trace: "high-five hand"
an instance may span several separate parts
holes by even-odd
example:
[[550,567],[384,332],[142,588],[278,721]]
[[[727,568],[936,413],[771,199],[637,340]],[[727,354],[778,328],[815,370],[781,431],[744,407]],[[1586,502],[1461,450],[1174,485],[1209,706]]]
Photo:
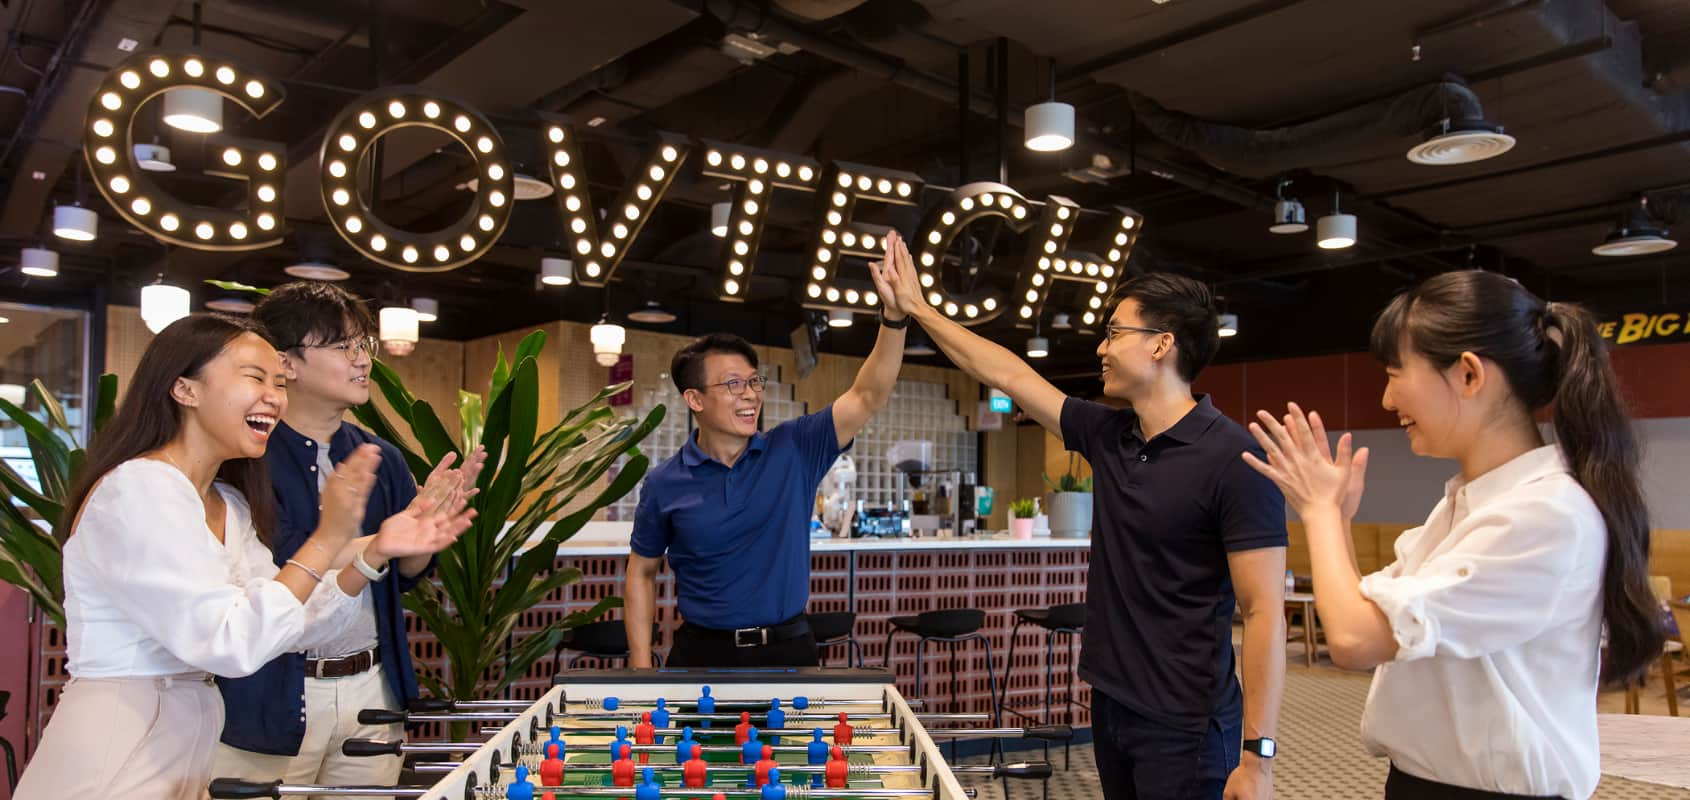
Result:
[[894,304],[903,314],[914,315],[924,306],[925,300],[922,295],[916,270],[906,244],[902,237],[893,232],[887,235],[888,242],[886,258],[878,264],[871,264],[871,273],[877,290],[890,308]]
[[883,258],[879,261],[870,263],[871,274],[882,300],[884,308],[883,313],[886,318],[895,322],[902,319],[909,314],[910,310],[904,303],[903,299],[890,290],[887,276],[893,273],[896,265],[895,260],[897,251],[902,245],[902,237],[894,230],[887,233],[883,239],[885,250]]
[[1328,444],[1326,431],[1318,413],[1305,414],[1295,403],[1291,403],[1283,420],[1277,420],[1265,410],[1258,412],[1259,422],[1252,422],[1248,428],[1267,454],[1266,464],[1249,452],[1242,455],[1247,464],[1277,484],[1292,507],[1306,517],[1311,510],[1323,508],[1338,509],[1346,520],[1353,519],[1363,492],[1368,454],[1367,447],[1354,451],[1351,435],[1347,432],[1340,437],[1335,456]]

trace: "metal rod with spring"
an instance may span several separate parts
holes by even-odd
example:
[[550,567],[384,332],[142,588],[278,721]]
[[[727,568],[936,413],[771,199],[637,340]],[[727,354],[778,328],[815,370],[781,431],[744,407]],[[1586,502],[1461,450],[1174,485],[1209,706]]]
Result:
[[[1019,762],[999,765],[962,765],[949,767],[954,775],[986,776],[993,779],[1004,778],[1043,779],[1051,776],[1052,768],[1048,762]],[[852,764],[847,768],[847,775],[854,776],[897,774],[920,774],[925,768],[920,765],[874,765]],[[441,774],[450,772],[458,767],[461,762],[416,763],[411,769],[420,774]],[[596,774],[613,772],[613,766],[606,764],[571,765],[565,766],[565,773],[581,773]],[[754,771],[753,767],[737,765],[706,765],[707,774],[742,774]],[[803,765],[783,764],[779,768],[784,773],[825,774],[826,765]],[[640,769],[651,769],[660,773],[684,772],[684,765],[640,765]],[[499,764],[501,770],[514,769],[517,764]],[[549,790],[549,787],[536,787],[537,790]]]
[[[397,755],[414,755],[468,753],[482,749],[486,742],[428,742],[416,743],[390,742],[366,739],[349,739],[342,744],[342,754],[351,757]],[[909,752],[909,747],[902,745],[837,745],[846,754],[897,753]],[[632,753],[675,753],[675,745],[671,743],[662,745],[629,744]],[[741,754],[743,749],[737,745],[700,745],[704,754]],[[542,755],[543,742],[530,742],[522,745],[517,755],[537,757]],[[804,745],[770,745],[775,753],[808,753],[808,747]]]
[[[394,711],[388,709],[364,709],[358,713],[359,723],[366,725],[404,724],[410,722],[461,722],[461,721],[507,722],[520,716],[519,712],[492,708],[479,708],[471,711]],[[847,720],[891,720],[894,715],[886,712],[837,712],[832,714],[807,714],[788,711],[785,715],[788,722],[837,721],[838,713],[846,713]],[[639,722],[646,710],[567,712],[559,715],[571,719],[603,721],[603,720],[627,720],[631,724]],[[931,722],[983,722],[992,719],[988,713],[915,714],[916,719],[925,725]],[[741,720],[738,714],[695,714],[670,712],[671,722],[711,721],[711,722],[735,723]],[[771,709],[765,708],[759,710],[765,713]],[[753,714],[753,719],[763,714]]]
[[[297,785],[248,781],[219,777],[211,782],[208,793],[215,800],[259,800],[264,797],[279,800],[283,797],[311,796],[419,798],[433,790],[426,787],[340,786]],[[929,789],[846,788],[838,789],[788,785],[781,787],[787,800],[869,800],[873,798],[932,798],[935,794]],[[636,787],[564,787],[553,793],[560,800],[576,797],[628,797]],[[729,798],[763,798],[763,788],[713,787],[707,791]],[[660,798],[695,798],[699,793],[698,788],[660,787],[655,790]],[[477,797],[497,799],[506,797],[507,788],[502,785],[476,787],[470,792]],[[964,791],[973,798],[972,789]]]

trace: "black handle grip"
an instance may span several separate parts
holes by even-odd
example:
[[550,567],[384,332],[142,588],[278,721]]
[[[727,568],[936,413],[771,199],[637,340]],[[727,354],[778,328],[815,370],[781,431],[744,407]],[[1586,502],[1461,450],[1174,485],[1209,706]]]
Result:
[[209,783],[209,795],[216,800],[252,800],[258,798],[267,798],[278,799],[282,796],[279,790],[282,781],[266,782],[250,781],[232,778],[216,778]]
[[1072,727],[1068,725],[1045,725],[1024,728],[1023,738],[1056,741],[1070,741],[1073,737]]
[[344,756],[353,757],[397,756],[402,754],[402,742],[390,742],[371,739],[349,739],[343,742],[342,751]]
[[401,724],[409,721],[407,712],[384,709],[363,709],[358,712],[357,718],[359,723],[365,725],[378,725]]
[[419,698],[409,703],[408,710],[413,713],[441,713],[453,710],[453,704],[451,700],[435,698]]
[[993,778],[1007,778],[1031,780],[1041,780],[1048,779],[1053,773],[1052,766],[1047,762],[1021,762],[1000,765],[996,766],[993,773]]

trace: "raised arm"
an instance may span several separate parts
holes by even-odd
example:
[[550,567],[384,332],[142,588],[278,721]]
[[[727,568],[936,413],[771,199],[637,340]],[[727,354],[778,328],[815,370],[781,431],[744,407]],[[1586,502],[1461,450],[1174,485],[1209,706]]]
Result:
[[888,258],[871,269],[878,291],[887,299],[889,309],[893,304],[914,318],[928,334],[935,344],[959,368],[982,383],[1005,392],[1053,435],[1062,436],[1060,418],[1066,396],[1010,350],[973,333],[963,326],[947,318],[924,300],[910,253],[901,237],[894,232],[888,235]]
[[[880,325],[875,346],[859,371],[851,387],[834,402],[832,412],[838,445],[842,448],[849,444],[872,417],[887,405],[901,368],[906,331],[902,327],[896,328]],[[907,315],[892,296],[883,293],[884,315],[887,321],[895,324],[907,320]],[[888,247],[886,261],[892,259],[892,249]],[[884,269],[884,260],[881,266],[870,269]]]

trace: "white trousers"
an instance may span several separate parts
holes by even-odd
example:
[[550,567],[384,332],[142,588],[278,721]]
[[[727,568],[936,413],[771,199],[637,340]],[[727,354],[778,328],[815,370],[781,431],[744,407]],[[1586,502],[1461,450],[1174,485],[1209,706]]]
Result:
[[403,765],[399,756],[347,757],[340,750],[347,739],[368,738],[389,741],[403,739],[403,725],[361,725],[357,720],[358,711],[368,708],[398,709],[398,705],[379,665],[361,674],[338,678],[304,679],[306,727],[299,754],[294,757],[260,754],[217,743],[214,775],[261,781],[281,780],[290,785],[351,786],[395,786]]
[[109,678],[70,678],[37,750],[24,771],[15,794],[15,800],[61,800],[65,798],[123,798],[127,800],[202,800],[211,778],[214,748],[222,731],[224,712],[219,693],[209,676],[202,673],[167,677]]

